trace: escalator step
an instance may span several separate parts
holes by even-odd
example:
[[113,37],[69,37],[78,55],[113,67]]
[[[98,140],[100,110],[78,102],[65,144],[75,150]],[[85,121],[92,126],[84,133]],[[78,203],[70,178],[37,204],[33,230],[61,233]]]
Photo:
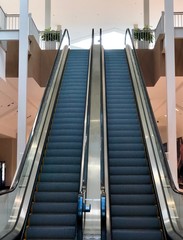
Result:
[[133,167],[138,166],[147,166],[147,162],[146,158],[129,158],[125,157],[127,158],[120,158],[122,159],[116,158],[111,158],[110,165],[111,167],[116,166],[118,165],[119,167],[123,166],[127,167],[128,166],[132,166],[130,167],[135,166]]
[[60,174],[56,173],[42,173],[40,177],[40,182],[75,182],[79,181],[80,174],[78,173],[64,173]]
[[52,119],[50,123],[50,127],[44,149],[40,169],[31,207],[31,211],[29,216],[26,233],[25,232],[26,239],[53,239],[75,239],[77,230],[77,207],[81,165],[84,118],[86,95],[86,89],[88,73],[88,64],[89,50],[69,50],[60,87],[53,112]]
[[77,201],[78,196],[77,192],[49,192],[49,194],[46,192],[35,192],[34,198],[34,202],[55,202],[53,203],[58,202],[73,202],[73,203]]
[[124,216],[126,217],[112,217],[112,225],[113,229],[148,229],[155,229],[159,228],[160,230],[160,223],[158,218],[156,217],[128,217]]
[[35,239],[47,239],[51,240],[56,239],[73,239],[73,236],[75,236],[75,226],[61,226],[57,227],[47,226],[39,227],[41,226],[35,227],[37,226],[32,227],[32,226],[28,228],[27,233],[26,235],[28,240]]
[[50,143],[53,142],[65,142],[63,143],[71,142],[75,142],[73,143],[78,142],[82,142],[82,136],[51,136],[53,135],[49,136],[48,142]]
[[128,155],[129,158],[141,158],[145,157],[145,153],[143,150],[135,151],[131,151],[127,150],[123,151],[121,150],[115,151],[117,150],[112,151],[114,150],[109,150],[109,158],[121,158],[125,157],[125,159]]
[[160,222],[158,216],[157,205],[153,187],[145,149],[139,116],[134,95],[132,83],[125,51],[123,50],[104,50],[105,66],[106,85],[107,103],[107,120],[108,142],[109,174],[109,183],[111,215],[112,233],[112,239],[139,240],[155,240],[163,239]]
[[118,184],[112,185],[111,183],[111,194],[131,194],[129,193],[136,194],[152,194],[153,192],[152,185],[150,184],[125,184],[127,185],[123,184]]
[[79,187],[79,183],[75,182],[39,182],[36,187],[37,189],[37,191],[42,192],[65,192],[63,191],[72,192],[77,192]]
[[131,205],[155,205],[156,203],[155,199],[154,194],[111,194],[111,204],[117,205],[121,204],[122,205],[127,205],[128,203],[129,207]]
[[39,203],[35,202],[32,206],[32,212],[37,213],[47,214],[52,213],[50,214],[70,213],[76,213],[77,209],[77,203],[55,203],[51,202],[47,203],[48,202],[42,203],[43,202]]
[[56,156],[45,156],[44,158],[44,162],[45,166],[47,164],[65,164],[69,165],[72,164],[70,165],[74,164],[75,165],[80,164],[81,159],[79,158],[81,157],[76,157],[74,156],[70,157]]
[[125,150],[132,151],[142,151],[144,150],[144,146],[141,141],[139,143],[139,138],[136,138],[136,143],[132,144],[128,143],[114,143],[116,144],[109,143],[109,149],[112,149],[114,151],[118,151],[120,148],[120,151],[127,151]]
[[149,175],[141,175],[137,176],[133,175],[112,175],[114,176],[110,176],[110,183],[113,184],[151,184],[151,179]]
[[49,156],[57,156],[70,157],[74,156],[79,157],[81,156],[81,149],[70,149],[69,151],[66,149],[49,149],[46,151],[46,155]]
[[63,149],[65,150],[66,149],[73,149],[71,150],[76,149],[81,149],[82,147],[82,142],[69,142],[65,141],[67,142],[49,142],[49,144],[47,146],[47,152],[50,148],[51,150],[58,149],[56,150],[61,149],[59,150]]
[[35,214],[30,215],[29,222],[31,226],[55,226],[53,227],[60,226],[74,226],[76,223],[76,214],[48,214],[44,213],[44,214],[37,213]]
[[131,206],[127,205],[113,205],[111,209],[112,216],[129,216],[133,217],[134,216],[139,217],[144,216],[148,217],[153,216],[157,216],[157,207],[154,205],[135,205]]
[[135,230],[128,230],[114,229],[113,232],[113,238],[111,239],[116,240],[122,239],[129,240],[155,240],[159,239],[163,240],[163,235],[161,231],[157,230],[145,230],[143,229],[139,230],[133,229]]
[[110,167],[110,173],[111,177],[113,175],[121,175],[119,174],[126,175],[144,175],[149,174],[149,170],[148,166],[137,166],[134,168],[133,168],[130,166],[125,166],[121,167],[118,165],[116,166],[114,166]]
[[42,173],[61,173],[59,174],[64,173],[80,173],[80,168],[81,168],[79,164],[77,165],[62,165],[64,164],[60,165],[62,164],[58,165],[55,164],[51,165],[51,164],[48,165],[49,164],[45,165],[42,168]]

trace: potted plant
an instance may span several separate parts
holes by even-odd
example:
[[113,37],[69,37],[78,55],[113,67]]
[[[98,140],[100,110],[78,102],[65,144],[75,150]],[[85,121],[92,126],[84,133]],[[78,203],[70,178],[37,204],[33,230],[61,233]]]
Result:
[[41,38],[44,42],[45,40],[45,48],[48,49],[56,49],[56,42],[59,42],[60,40],[60,31],[51,30],[51,28],[47,28],[49,29],[45,29],[45,30],[41,36]]
[[[133,33],[133,39],[138,42],[138,47],[141,48],[148,48],[150,43],[153,43],[154,37],[152,29],[148,26],[146,26],[142,29],[136,28],[134,28]],[[139,45],[140,43],[140,47]]]

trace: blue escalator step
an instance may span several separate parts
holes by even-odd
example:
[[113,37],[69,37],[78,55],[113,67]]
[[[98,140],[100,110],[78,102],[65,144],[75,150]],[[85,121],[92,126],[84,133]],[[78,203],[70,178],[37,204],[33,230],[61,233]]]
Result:
[[66,164],[70,165],[75,164],[73,165],[77,164],[80,164],[81,159],[80,158],[80,157],[73,156],[71,157],[55,156],[45,156],[43,160],[44,162],[44,164]]
[[40,202],[34,202],[32,206],[32,212],[36,213],[49,214],[60,214],[58,213],[64,214],[68,214],[72,213],[72,214],[76,213],[77,209],[77,203],[63,203],[45,202],[46,203]]
[[76,222],[76,214],[49,214],[43,213],[45,214],[37,213],[36,213],[31,215],[29,221],[30,221],[30,225],[33,226],[66,226],[71,225],[69,226],[74,226]]
[[123,205],[127,205],[128,203],[129,207],[131,205],[152,205],[156,204],[155,198],[154,194],[118,194],[114,193],[116,194],[111,194],[111,203],[115,205],[115,204],[119,205],[119,204]]
[[109,168],[109,184],[111,211],[112,239],[139,240],[155,240],[163,239],[162,229],[158,215],[156,198],[155,196],[151,177],[144,143],[142,130],[131,79],[131,75],[129,71],[125,50],[104,50],[105,66],[107,114],[108,148]]
[[69,201],[71,202],[75,202],[77,198],[77,192],[49,192],[49,194],[46,192],[35,192],[34,199],[35,202],[69,202]]
[[43,165],[41,172],[44,173],[80,173],[80,167],[79,163],[78,165],[65,165],[61,164],[63,165],[49,164],[50,165],[46,164],[48,165]]
[[39,182],[36,187],[37,189],[37,191],[42,192],[67,192],[65,191],[72,192],[77,192],[79,187],[79,183],[75,182]]
[[73,239],[77,238],[77,207],[79,187],[82,152],[83,137],[84,117],[86,96],[87,82],[88,76],[89,50],[69,50],[69,51],[62,77],[62,81],[58,91],[57,97],[53,111],[46,142],[43,151],[43,155],[35,189],[34,195],[25,233],[25,239],[38,239],[42,240],[49,239]]
[[113,217],[113,228],[116,229],[155,229],[160,228],[160,220],[155,217]]
[[60,174],[56,173],[42,173],[39,178],[40,178],[40,181],[45,182],[74,182],[79,180],[79,175],[80,177],[79,173],[64,173]]
[[75,236],[75,226],[58,226],[60,227],[47,226],[39,227],[41,226],[35,227],[37,226],[32,227],[32,226],[27,229],[26,238],[27,239],[29,240],[34,239],[47,239],[51,240],[56,239],[73,239],[73,236]]
[[148,230],[142,229],[138,230],[134,229],[129,231],[130,230],[126,230],[117,229],[113,230],[113,240],[125,239],[126,240],[154,240],[156,239],[157,240],[159,239],[164,240],[162,231],[156,230]]
[[130,207],[127,203],[127,205],[116,205],[112,206],[111,211],[113,216],[121,216],[142,217],[146,216],[147,217],[153,216],[157,216],[157,206],[153,205],[130,205]]
[[137,175],[139,176],[133,175],[123,175],[119,174],[121,175],[114,175],[110,176],[110,183],[113,184],[144,184],[142,183],[146,184],[150,184],[151,183],[151,179],[149,175]]
[[114,175],[121,175],[119,174],[124,175],[147,175],[149,174],[149,170],[148,166],[137,166],[134,168],[133,168],[130,166],[111,166],[110,168],[110,172],[111,176]]
[[134,157],[134,158],[127,157],[125,158],[120,158],[122,159],[116,158],[111,158],[110,164],[111,168],[113,166],[125,166],[125,167],[129,166],[133,167],[140,166],[146,166],[148,165],[147,162],[146,158],[138,158]]

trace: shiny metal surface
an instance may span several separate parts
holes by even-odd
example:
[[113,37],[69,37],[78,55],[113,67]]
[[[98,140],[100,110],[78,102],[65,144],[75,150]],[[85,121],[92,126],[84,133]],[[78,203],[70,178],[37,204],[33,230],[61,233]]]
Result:
[[106,94],[106,89],[105,74],[104,53],[104,49],[102,46],[102,94],[103,102],[102,100],[103,106],[103,131],[104,137],[103,135],[104,143],[104,182],[106,198],[106,240],[110,240],[111,238],[111,228],[110,205],[109,186],[109,177],[108,168],[109,170],[108,163],[108,148],[107,129],[107,117]]
[[100,127],[100,105],[101,83],[100,60],[100,45],[94,45],[93,50],[93,59],[91,73],[91,95],[90,116],[90,120],[89,141],[88,164],[87,192],[86,201],[87,205],[91,204],[91,209],[90,213],[86,213],[84,228],[84,235],[86,239],[90,236],[94,237],[100,234],[100,176],[100,153],[101,149],[100,142],[101,144]]

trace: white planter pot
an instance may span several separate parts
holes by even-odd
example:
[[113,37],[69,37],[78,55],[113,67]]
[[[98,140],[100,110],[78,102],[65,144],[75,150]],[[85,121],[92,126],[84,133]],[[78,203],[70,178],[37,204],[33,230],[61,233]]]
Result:
[[45,41],[45,49],[48,50],[55,50],[56,48],[56,41]]

